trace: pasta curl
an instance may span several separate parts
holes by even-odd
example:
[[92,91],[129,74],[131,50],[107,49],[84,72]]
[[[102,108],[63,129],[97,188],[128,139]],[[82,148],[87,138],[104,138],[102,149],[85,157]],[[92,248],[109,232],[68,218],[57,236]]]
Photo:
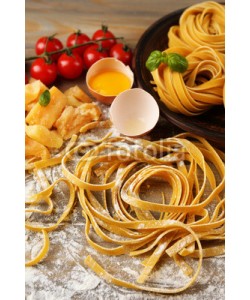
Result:
[[225,10],[224,5],[211,1],[207,1],[190,7],[185,10],[180,18],[179,25],[173,26],[170,29],[168,33],[169,43],[169,47],[185,47],[192,51],[196,48],[202,46],[208,46],[221,53],[225,53]]
[[[197,278],[201,269],[203,256],[216,256],[224,253],[224,246],[212,244],[208,247],[203,246],[203,242],[215,242],[219,240],[224,241],[225,204],[224,193],[224,154],[220,151],[215,149],[204,139],[189,133],[184,133],[174,137],[152,142],[141,139],[135,140],[123,137],[106,138],[79,158],[74,170],[69,169],[75,153],[81,152],[89,145],[80,144],[65,155],[62,161],[63,172],[67,180],[75,185],[78,198],[82,208],[82,213],[86,221],[85,230],[85,236],[90,246],[100,253],[113,256],[126,254],[133,256],[147,255],[147,259],[142,263],[143,267],[136,283],[128,282],[119,279],[109,274],[92,256],[87,256],[85,260],[86,265],[109,282],[125,287],[168,294],[181,292],[193,284]],[[190,279],[184,286],[176,288],[156,288],[145,284],[156,264],[165,255],[170,256]],[[154,181],[156,178],[165,184],[171,191],[162,190],[163,196],[161,201],[150,200],[142,196],[142,191],[150,180]],[[198,258],[198,264],[195,269],[185,261],[186,257]],[[109,247],[98,241],[109,242]]]
[[211,48],[206,46],[202,46],[190,52],[185,48],[180,48],[176,47],[167,49],[163,52],[170,53],[176,52],[186,57],[189,64],[187,71],[183,73],[175,72],[171,71],[165,64],[161,64],[157,69],[151,72],[156,85],[155,88],[161,99],[169,109],[177,113],[181,113],[188,116],[193,116],[201,114],[215,105],[223,105],[224,101],[225,68],[225,58],[224,54],[217,52]]
[[[65,177],[58,179],[52,184],[46,183],[44,190],[33,196],[28,204],[36,205],[42,200],[47,200],[48,210],[27,209],[27,212],[50,214],[53,210],[53,203],[50,197],[55,186],[61,181],[67,184],[69,191],[69,200],[63,212],[56,222],[50,226],[26,222],[26,229],[43,233],[44,244],[37,256],[25,264],[30,267],[40,262],[47,254],[49,250],[49,241],[48,232],[56,229],[72,210],[73,205],[77,196],[82,209],[82,214],[85,219],[85,237],[90,246],[102,254],[113,256],[125,255],[134,256],[144,256],[141,272],[135,282],[126,281],[115,277],[107,271],[89,254],[85,259],[85,264],[107,281],[121,286],[134,289],[167,294],[179,293],[185,290],[195,282],[201,270],[203,257],[217,256],[224,253],[225,223],[225,207],[224,190],[225,182],[224,153],[212,147],[204,138],[188,133],[183,133],[176,136],[152,142],[144,139],[135,140],[127,137],[111,137],[107,136],[99,140],[86,141],[77,145],[65,153],[61,161],[62,171]],[[167,256],[172,259],[189,278],[183,286],[159,288],[146,283],[158,262]],[[145,187],[160,183],[160,190],[161,196],[149,197],[143,193]],[[198,261],[196,266],[187,261],[187,256]]]

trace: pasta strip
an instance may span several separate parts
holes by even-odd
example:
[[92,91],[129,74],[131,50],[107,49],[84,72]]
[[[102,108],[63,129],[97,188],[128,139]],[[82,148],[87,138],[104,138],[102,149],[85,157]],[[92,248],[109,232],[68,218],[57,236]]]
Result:
[[192,6],[185,10],[180,17],[179,24],[171,27],[168,33],[168,45],[163,52],[164,54],[177,53],[185,57],[188,62],[188,69],[182,73],[172,71],[168,66],[162,63],[155,70],[151,72],[153,79],[152,83],[156,92],[158,93],[160,99],[171,111],[189,116],[196,116],[202,114],[215,105],[225,105],[225,13],[224,5],[211,1],[207,1]]
[[223,53],[225,52],[225,10],[224,5],[218,3],[213,1],[205,1],[191,6],[184,11],[180,18],[179,25],[171,27],[168,34],[169,42],[169,47],[176,46],[183,46],[188,48],[191,50],[203,45],[207,45]]
[[72,209],[75,199],[75,192],[74,187],[71,182],[70,182],[64,178],[61,178],[57,180],[51,185],[46,189],[32,197],[37,201],[48,197],[52,195],[51,194],[55,185],[61,181],[65,182],[68,186],[70,194],[68,203],[67,204],[63,212],[55,224],[49,226],[37,225],[33,225],[29,222],[26,222],[25,226],[26,228],[27,229],[35,231],[39,231],[43,230],[50,231],[55,230],[60,224],[69,214]]
[[[205,139],[190,133],[183,133],[176,136],[152,142],[141,139],[134,140],[126,137],[106,137],[99,140],[87,141],[76,146],[63,155],[61,165],[65,178],[61,178],[70,188],[70,198],[65,211],[54,225],[48,226],[37,225],[26,223],[26,228],[36,231],[44,230],[48,231],[56,229],[70,212],[76,195],[82,209],[82,214],[85,219],[85,228],[84,233],[86,240],[92,248],[105,255],[113,256],[122,255],[136,256],[145,255],[139,277],[134,280],[138,283],[127,282],[114,277],[102,268],[92,257],[88,256],[85,260],[86,265],[109,282],[126,287],[148,291],[168,294],[181,292],[194,283],[198,276],[201,268],[203,256],[221,255],[224,250],[223,246],[203,247],[203,242],[223,242],[225,233],[225,206],[224,191],[225,181],[224,154],[211,146]],[[157,263],[161,263],[161,258],[166,255],[174,261],[189,278],[187,284],[181,287],[173,288],[157,288],[148,286],[147,281]],[[142,197],[143,186],[147,185],[148,180],[158,180],[166,190],[161,190],[158,202]],[[34,204],[38,204],[40,200],[50,196],[57,181],[33,197]],[[185,262],[184,257],[192,257],[199,260],[195,270]],[[105,241],[105,246],[97,240]]]
[[[190,229],[186,228],[194,237],[194,238],[197,242],[199,250],[199,260],[197,269],[195,273],[189,282],[183,287],[174,289],[162,288],[158,288],[146,286],[145,285],[143,286],[135,284],[115,278],[106,271],[89,255],[85,258],[84,263],[90,268],[97,274],[105,280],[119,286],[135,289],[143,290],[153,292],[167,294],[173,294],[178,293],[188,288],[196,279],[200,271],[202,262],[202,247],[198,238]],[[178,224],[177,226],[184,227],[183,225]]]
[[47,254],[49,250],[49,246],[50,244],[48,234],[46,230],[42,229],[41,231],[43,234],[44,243],[42,248],[36,257],[29,261],[25,263],[25,266],[33,266],[37,264],[42,260],[44,259],[44,258]]

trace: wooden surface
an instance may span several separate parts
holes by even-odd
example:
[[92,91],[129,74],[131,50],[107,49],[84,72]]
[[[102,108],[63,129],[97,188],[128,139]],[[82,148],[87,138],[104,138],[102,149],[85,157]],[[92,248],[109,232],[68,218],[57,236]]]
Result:
[[126,1],[122,0],[97,0],[93,1],[85,0],[75,0],[71,1],[67,0],[26,0],[25,4],[26,32],[25,40],[26,44],[26,56],[34,54],[34,46],[37,39],[43,35],[50,35],[56,32],[61,39],[65,43],[67,36],[75,30],[80,29],[90,36],[103,24],[108,25],[110,30],[112,30],[116,36],[123,36],[131,47],[134,48],[138,40],[147,27],[159,18],[175,10],[186,7],[193,4],[202,2],[198,0],[129,0]]

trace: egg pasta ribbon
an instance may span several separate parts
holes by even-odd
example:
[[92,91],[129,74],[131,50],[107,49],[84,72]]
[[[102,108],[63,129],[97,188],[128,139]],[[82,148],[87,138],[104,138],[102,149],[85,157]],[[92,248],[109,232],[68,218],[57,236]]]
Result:
[[[46,188],[40,192],[31,196],[29,201],[26,202],[27,205],[39,205],[40,201],[44,200],[50,207],[45,211],[38,208],[34,208],[30,209],[28,207],[25,211],[29,213],[33,213],[45,215],[51,215],[53,211],[53,202],[51,198],[52,193],[55,187],[58,183],[63,182],[68,186],[69,192],[69,197],[68,202],[64,208],[63,212],[55,223],[50,225],[45,225],[41,222],[37,224],[30,221],[26,219],[25,226],[26,230],[30,230],[35,232],[39,232],[43,233],[43,237],[44,243],[42,248],[36,256],[25,263],[26,266],[31,266],[35,265],[44,259],[48,253],[50,244],[49,235],[48,233],[57,229],[60,224],[64,221],[71,211],[73,207],[75,200],[75,192],[74,187],[71,182],[64,178],[60,178],[50,185],[47,180],[45,175],[43,174],[44,185],[46,185]],[[35,172],[39,172],[36,169]]]
[[218,105],[223,105],[224,103],[225,66],[225,55],[216,51],[208,46],[200,46],[191,52],[185,48],[177,47],[169,48],[163,52],[170,53],[175,52],[185,56],[188,62],[188,69],[183,73],[173,72],[169,67],[162,63],[158,68],[151,72],[153,79],[154,88],[158,94],[162,102],[172,111],[189,116],[193,116],[202,114],[213,106]]
[[[87,256],[84,263],[100,276],[109,282],[128,288],[168,294],[181,292],[191,286],[197,279],[201,270],[203,257],[208,257],[220,255],[224,253],[223,241],[225,237],[225,207],[224,190],[225,182],[224,153],[211,146],[205,139],[190,133],[183,133],[176,136],[156,141],[107,136],[103,139],[83,142],[68,150],[62,159],[62,171],[65,177],[61,180],[68,184],[70,191],[70,198],[64,213],[55,224],[49,227],[26,224],[28,229],[40,231],[46,231],[55,230],[66,214],[70,212],[74,197],[78,199],[85,222],[84,235],[90,246],[100,253],[110,256],[128,255],[131,257],[144,255],[141,272],[134,282],[125,281],[114,276],[98,263],[94,256]],[[150,285],[147,282],[155,268],[156,264],[162,262],[162,258],[168,256],[190,278],[183,286],[158,288]],[[141,193],[149,183],[153,185],[155,181],[161,183],[160,199],[149,198]],[[55,183],[33,197],[33,203],[51,195]],[[198,261],[195,267],[188,262],[187,257]],[[45,256],[40,256],[35,261],[39,262]]]
[[[164,293],[177,293],[189,287],[196,279],[199,274],[203,255],[208,256],[219,255],[223,253],[224,249],[222,245],[206,248],[202,247],[202,241],[224,240],[225,202],[223,197],[224,189],[224,153],[214,148],[204,139],[188,133],[184,133],[174,137],[152,142],[141,140],[135,142],[127,137],[108,138],[82,156],[76,166],[74,175],[79,179],[77,196],[83,209],[82,213],[86,221],[85,236],[89,244],[97,251],[110,256],[127,254],[131,256],[149,255],[137,280],[138,284],[126,282],[114,277],[103,269],[92,256],[87,257],[84,263],[105,279],[121,286]],[[176,263],[187,274],[191,276],[190,282],[184,287],[175,289],[156,289],[145,284],[156,264],[165,255],[172,257]],[[156,177],[169,184],[172,190],[172,195],[161,203],[157,203],[141,198],[141,187],[148,179]],[[194,257],[200,260],[196,271],[185,261],[185,257]],[[104,246],[93,239],[93,232],[102,240],[111,244],[111,247]],[[101,183],[92,185],[92,173],[98,174]],[[96,190],[103,194],[101,203],[96,196]],[[108,191],[111,191],[111,198],[108,205],[106,200]],[[65,171],[65,175],[70,181],[72,173]],[[125,156],[126,143],[131,145]],[[136,142],[140,147],[133,147]],[[64,166],[66,171],[68,159]],[[209,185],[210,193],[206,194]],[[160,213],[157,218],[154,213]],[[210,212],[210,206],[214,208]]]
[[[152,68],[148,61],[150,56],[146,62],[146,66],[152,74],[153,79],[152,83],[161,100],[170,111],[188,116],[194,116],[202,114],[214,106],[219,105],[225,105],[225,8],[222,4],[212,1],[207,1],[191,6],[184,10],[179,19],[179,24],[171,27],[168,32],[168,44],[162,52],[156,51],[162,59],[160,63],[156,67]],[[187,68],[182,72],[175,72],[164,60],[170,55],[178,55],[187,61]]]
[[201,46],[206,46],[210,47],[219,52],[225,53],[225,8],[222,4],[212,1],[208,1],[206,2],[202,2],[198,4],[193,5],[186,9],[182,14],[179,21],[179,25],[172,26],[168,33],[169,43],[168,47],[186,47],[191,51]]

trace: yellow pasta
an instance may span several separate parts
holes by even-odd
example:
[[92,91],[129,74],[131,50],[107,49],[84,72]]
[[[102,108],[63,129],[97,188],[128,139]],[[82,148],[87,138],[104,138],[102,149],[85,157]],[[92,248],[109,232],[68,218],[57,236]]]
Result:
[[29,261],[25,263],[25,266],[31,266],[35,265],[41,261],[46,255],[49,249],[49,245],[50,245],[49,239],[47,231],[42,229],[41,231],[43,234],[44,243],[42,248],[35,258],[34,258]]
[[170,67],[162,63],[155,70],[151,72],[153,79],[152,83],[161,100],[171,111],[188,116],[194,116],[202,114],[215,105],[225,105],[225,94],[224,90],[225,80],[225,9],[224,5],[211,1],[207,1],[192,6],[186,9],[182,14],[179,21],[179,25],[173,26],[168,30],[168,48],[163,51],[167,54],[177,53],[187,58],[188,68],[184,73],[173,72]]
[[192,51],[198,47],[203,46],[208,46],[212,48],[221,53],[225,53],[225,10],[224,5],[211,1],[207,1],[192,6],[186,9],[181,16],[179,21],[179,25],[173,26],[170,29],[168,33],[169,43],[169,47],[185,47]]
[[[50,226],[26,224],[27,229],[46,232],[57,229],[59,224],[71,210],[76,195],[82,209],[82,213],[85,220],[85,236],[90,246],[97,251],[106,255],[112,255],[148,256],[142,262],[142,268],[139,277],[133,282],[124,281],[110,274],[91,256],[85,257],[85,264],[100,276],[109,282],[128,288],[168,294],[182,292],[193,284],[197,278],[201,269],[203,257],[215,256],[224,253],[224,245],[217,245],[216,241],[223,241],[225,233],[224,164],[224,153],[212,147],[205,139],[189,133],[184,133],[173,137],[153,142],[141,139],[136,140],[125,137],[106,137],[97,141],[88,141],[77,145],[65,153],[61,162],[64,178],[60,179],[32,198],[33,205],[37,203],[42,199],[49,199],[55,185],[61,180],[68,184],[70,192],[69,202],[64,212],[55,224]],[[165,287],[160,288],[148,285],[147,281],[155,267],[156,263],[161,262],[163,256],[169,256],[190,279],[184,286],[177,288]],[[150,180],[154,182],[155,178],[163,182],[170,190],[166,195],[162,189],[162,198],[159,202],[142,197],[141,192],[143,186]],[[191,257],[199,260],[195,271],[186,261],[185,257]],[[108,242],[111,246],[107,247],[95,240],[94,235],[99,236],[98,240]],[[212,243],[212,248],[203,246],[203,241]],[[76,162],[73,171],[70,167],[72,161]],[[34,261],[39,262],[42,254]],[[79,151],[84,154],[75,156]]]
[[186,57],[188,61],[188,69],[184,73],[174,72],[167,66],[165,64],[161,64],[158,68],[151,72],[155,85],[155,89],[159,95],[160,98],[170,110],[189,116],[195,116],[203,113],[215,105],[223,105],[224,103],[225,66],[225,58],[224,54],[218,52],[207,46],[201,46],[190,52],[185,48],[180,48],[176,47],[165,50],[166,53],[178,53]]

